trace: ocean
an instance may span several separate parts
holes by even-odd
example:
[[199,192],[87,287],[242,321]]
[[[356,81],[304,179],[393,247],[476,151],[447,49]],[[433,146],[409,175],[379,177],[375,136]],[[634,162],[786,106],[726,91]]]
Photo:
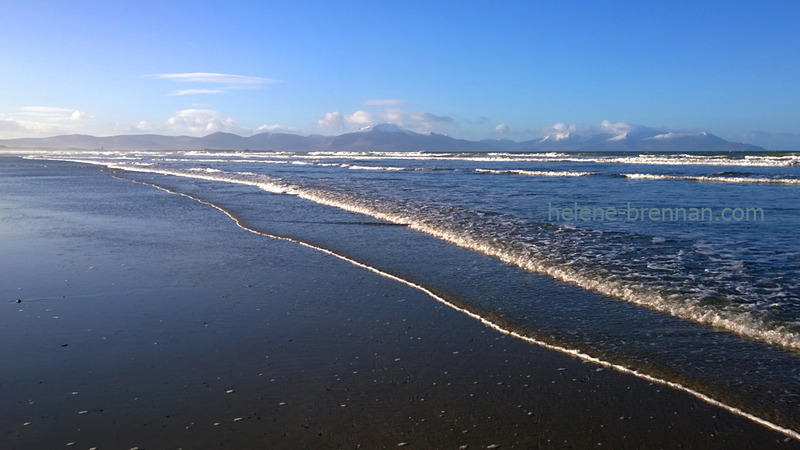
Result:
[[268,152],[180,151],[156,152],[76,151],[15,151],[26,158],[89,163],[112,176],[150,185],[212,205],[251,232],[293,240],[333,254],[423,290],[436,299],[517,337],[682,389],[760,422],[796,433],[800,430],[800,213],[800,155],[788,153],[594,153]]

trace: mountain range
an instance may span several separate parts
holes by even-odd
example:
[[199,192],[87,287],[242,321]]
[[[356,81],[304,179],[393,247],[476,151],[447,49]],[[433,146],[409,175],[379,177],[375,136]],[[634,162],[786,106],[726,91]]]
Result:
[[358,131],[334,136],[311,135],[307,136],[284,133],[262,133],[246,137],[220,131],[203,137],[173,136],[150,134],[122,135],[103,137],[84,135],[66,135],[43,138],[24,138],[0,140],[0,146],[11,148],[39,148],[133,150],[238,150],[264,151],[442,151],[447,152],[492,151],[514,152],[533,151],[761,151],[765,149],[753,145],[731,142],[706,132],[680,133],[645,127],[632,127],[623,133],[591,132],[584,134],[560,133],[522,142],[503,139],[489,139],[477,141],[458,139],[435,133],[417,133],[392,124],[383,123],[366,127]]

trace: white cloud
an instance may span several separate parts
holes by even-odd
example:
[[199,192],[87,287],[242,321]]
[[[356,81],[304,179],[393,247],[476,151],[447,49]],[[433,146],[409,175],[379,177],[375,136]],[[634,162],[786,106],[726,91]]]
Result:
[[185,89],[183,90],[174,91],[169,94],[171,96],[196,95],[217,94],[224,93],[224,90],[216,89]]
[[217,73],[196,72],[192,73],[166,73],[153,75],[150,77],[180,82],[196,83],[215,84],[223,85],[229,88],[259,88],[267,84],[277,83],[281,81],[267,78],[238,75]]
[[0,115],[0,138],[35,137],[40,137],[64,134],[74,134],[83,132],[83,125],[95,117],[85,112],[68,108],[45,106],[25,106],[17,110],[14,114],[6,115]]
[[345,129],[349,128],[353,129],[357,129],[374,123],[372,115],[366,111],[358,110],[351,114],[343,114],[339,112],[331,112],[325,113],[323,117],[317,121],[317,127],[324,129]]
[[116,132],[124,134],[129,133],[152,133],[159,134],[203,136],[217,132],[233,133],[242,136],[249,136],[259,133],[270,132],[302,134],[302,131],[294,127],[277,124],[264,124],[254,128],[250,128],[239,125],[233,118],[229,117],[218,111],[210,109],[196,108],[176,111],[169,119],[161,123],[153,123],[146,121],[141,121],[132,125],[116,125]]
[[623,137],[628,133],[636,129],[636,126],[622,122],[612,122],[608,120],[603,120],[598,128],[584,125],[557,123],[547,127],[543,130],[546,136],[549,136],[555,139],[564,139],[573,135],[589,135],[603,133],[611,134],[617,137]]
[[233,118],[224,115],[218,111],[209,109],[183,109],[176,112],[164,122],[158,123],[143,121],[130,125],[116,124],[116,132],[124,134],[131,133],[152,133],[159,134],[180,135],[203,136],[217,132],[224,132],[247,136],[254,134],[256,130],[240,126]]
[[354,112],[353,114],[345,115],[344,120],[349,124],[361,126],[365,126],[373,123],[373,119],[371,114],[363,110],[359,110]]
[[407,122],[406,115],[404,111],[394,108],[390,108],[392,109],[387,109],[381,113],[379,117],[376,121],[379,122],[397,124],[395,125],[406,127],[405,122]]
[[258,133],[268,132],[277,133],[285,133],[300,134],[302,131],[294,127],[289,126],[289,127],[278,124],[269,125],[265,124],[258,127],[255,131]]
[[329,112],[324,114],[324,116],[317,121],[318,128],[325,129],[339,129],[344,127],[344,120],[343,115],[339,112]]
[[115,128],[117,132],[122,133],[151,133],[164,132],[163,128],[159,125],[155,125],[150,123],[146,121],[141,121],[137,123],[129,126],[117,124]]
[[70,115],[70,119],[74,121],[78,121],[87,120],[93,119],[94,117],[86,113],[76,110]]
[[163,123],[155,124],[146,121],[142,121],[130,126],[118,126],[117,131],[121,133],[148,133],[204,136],[217,132],[233,133],[242,136],[250,136],[254,134],[266,132],[275,132],[301,134],[300,129],[276,124],[265,124],[255,128],[249,128],[241,126],[232,118],[226,116],[219,111],[208,109],[185,109],[177,111]]
[[9,138],[36,137],[44,137],[65,134],[74,134],[78,132],[78,129],[71,128],[60,122],[35,121],[29,120],[20,120],[9,117],[4,118],[0,118],[0,138],[8,139]]
[[501,123],[494,127],[494,133],[501,134],[507,134],[510,132],[510,128],[507,124]]
[[398,99],[371,99],[364,102],[364,106],[377,106],[394,107],[403,106],[405,103],[405,101]]
[[633,130],[634,128],[633,126],[626,123],[621,122],[613,123],[608,120],[601,121],[601,130],[607,133],[617,135],[624,135]]
[[556,123],[551,126],[544,129],[545,136],[550,136],[558,140],[567,138],[574,133],[579,133],[586,132],[590,131],[590,127],[579,125],[573,124],[569,125],[562,123]]
[[381,123],[391,123],[413,131],[427,133],[435,131],[442,126],[449,126],[454,124],[453,118],[445,115],[440,115],[424,112],[408,112],[395,108],[388,108],[384,111],[371,113],[362,110],[358,110],[351,114],[343,114],[339,112],[326,112],[323,117],[318,120],[317,126],[322,129],[349,130],[356,130],[366,126]]
[[166,121],[166,128],[171,132],[180,134],[201,135],[205,135],[216,132],[227,132],[239,134],[251,134],[251,131],[240,127],[231,117],[224,117],[219,111],[204,109],[187,109],[178,111]]

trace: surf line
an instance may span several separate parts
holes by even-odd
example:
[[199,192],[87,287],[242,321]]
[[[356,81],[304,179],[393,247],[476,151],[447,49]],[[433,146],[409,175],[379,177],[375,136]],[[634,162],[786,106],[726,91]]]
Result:
[[506,328],[482,316],[449,301],[427,288],[423,286],[358,261],[325,248],[321,247],[293,238],[270,234],[245,225],[238,217],[218,205],[182,192],[176,191],[151,183],[139,180],[124,178],[130,181],[150,186],[168,193],[182,196],[215,209],[226,215],[241,229],[254,234],[272,239],[286,241],[318,251],[422,292],[436,301],[441,303],[480,322],[484,325],[498,332],[545,348],[576,357],[584,361],[592,363],[643,379],[652,383],[663,385],[689,394],[706,403],[752,421],[795,440],[800,441],[800,432],[780,426],[760,417],[724,403],[698,391],[674,382],[660,378],[617,364],[606,361],[577,350],[548,343]]
[[588,278],[579,270],[571,268],[554,266],[539,260],[525,258],[510,252],[482,242],[474,237],[454,236],[447,231],[418,221],[395,217],[391,214],[378,211],[372,208],[349,204],[298,186],[277,184],[280,180],[270,179],[266,180],[233,178],[226,177],[237,173],[206,174],[149,167],[134,167],[108,162],[64,159],[68,161],[100,165],[111,169],[132,172],[140,172],[254,186],[267,192],[293,195],[312,202],[402,225],[460,247],[476,251],[531,272],[543,274],[564,282],[611,297],[615,297],[634,304],[666,313],[678,318],[698,323],[702,325],[721,328],[729,332],[769,344],[781,346],[794,350],[800,349],[800,337],[797,333],[787,332],[789,336],[776,336],[776,330],[767,329],[756,319],[716,312],[712,314],[696,305],[685,303],[678,305],[664,304],[655,291],[644,291],[640,288],[606,280],[601,282]]

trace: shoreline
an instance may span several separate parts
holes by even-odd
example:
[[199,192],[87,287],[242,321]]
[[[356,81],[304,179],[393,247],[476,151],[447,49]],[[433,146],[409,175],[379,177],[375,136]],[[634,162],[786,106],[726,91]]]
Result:
[[572,349],[546,342],[505,327],[500,323],[479,314],[448,300],[425,287],[322,247],[289,237],[273,235],[247,226],[239,219],[221,207],[184,193],[172,191],[153,184],[144,183],[172,194],[183,196],[215,209],[224,214],[236,224],[241,229],[254,234],[272,239],[286,241],[326,254],[383,277],[417,290],[447,307],[475,320],[489,328],[497,332],[539,347],[577,358],[585,363],[590,363],[622,373],[634,376],[643,380],[686,393],[712,406],[718,407],[726,411],[750,420],[767,428],[785,435],[791,439],[800,440],[800,433],[773,423],[767,420],[720,401],[710,396],[689,387],[632,369],[622,365],[609,362],[582,352],[576,349]]
[[[421,447],[515,448],[576,446],[724,448],[795,447],[799,442],[676,390],[513,338],[435,301],[424,292],[302,246],[244,232],[223,215],[189,199],[102,174],[97,168],[47,161],[26,161],[14,171],[0,158],[3,177],[13,171],[19,179],[0,178],[4,192],[1,248],[7,256],[0,266],[8,278],[2,288],[4,327],[11,335],[1,347],[15,362],[0,370],[0,398],[10,407],[2,414],[0,439],[13,449],[73,444],[77,447],[161,447],[221,444],[242,448],[270,445],[389,448],[402,444]],[[60,177],[58,186],[36,177],[42,174]]]

